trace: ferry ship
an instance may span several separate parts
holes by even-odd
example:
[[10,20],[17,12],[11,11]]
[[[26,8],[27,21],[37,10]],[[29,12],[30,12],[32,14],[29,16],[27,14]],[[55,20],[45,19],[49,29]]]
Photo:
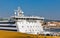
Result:
[[[47,31],[47,32],[43,29],[42,22],[44,22],[45,17],[44,19],[44,17],[34,16],[26,16],[22,13],[24,13],[19,6],[17,10],[15,10],[14,15],[15,16],[11,16],[10,20],[4,21],[0,21],[0,30],[3,30],[14,31],[22,33],[31,34],[37,34],[35,35],[42,34],[51,34],[52,32]],[[54,34],[53,33],[53,35],[54,35]]]
[[[43,21],[44,17],[32,16],[26,16],[22,13],[24,13],[18,6],[18,10],[15,11],[15,16],[12,16],[12,19],[16,22],[17,28],[18,30],[16,31],[21,32],[31,34],[38,34],[43,32],[43,27],[41,25],[43,24],[41,22]],[[18,13],[18,14],[17,15],[17,13]]]
[[17,11],[16,9],[14,15],[15,13],[15,15],[11,17],[11,19],[7,21],[0,21],[0,30],[9,30],[16,31],[24,33],[33,34],[38,34],[43,33],[43,26],[40,25],[42,25],[41,21],[42,23],[44,19],[44,17],[32,16],[26,16],[24,15],[22,10],[21,10],[19,6]]

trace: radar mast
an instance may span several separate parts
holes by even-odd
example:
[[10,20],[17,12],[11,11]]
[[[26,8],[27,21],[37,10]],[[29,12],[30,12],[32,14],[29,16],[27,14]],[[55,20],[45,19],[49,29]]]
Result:
[[15,15],[17,12],[17,15],[21,17],[21,16],[25,16],[22,14],[24,13],[19,6],[17,10],[15,10]]

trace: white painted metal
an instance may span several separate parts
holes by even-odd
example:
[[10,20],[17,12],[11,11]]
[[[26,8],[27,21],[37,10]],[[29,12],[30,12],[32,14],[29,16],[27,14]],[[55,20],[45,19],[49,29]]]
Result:
[[0,27],[0,29],[8,29],[17,30],[17,28],[9,27]]
[[[19,32],[27,33],[32,34],[39,34],[43,32],[43,28],[41,22],[40,18],[41,19],[45,19],[42,17],[30,16],[25,17],[27,16],[23,16],[23,14],[21,10],[19,9],[17,10],[18,16],[13,17],[16,19],[17,17],[16,23],[18,31]],[[32,20],[35,19],[37,20]],[[22,18],[24,19],[21,19]],[[32,19],[31,20],[31,18],[32,18]],[[27,19],[28,19],[28,20],[27,21]]]

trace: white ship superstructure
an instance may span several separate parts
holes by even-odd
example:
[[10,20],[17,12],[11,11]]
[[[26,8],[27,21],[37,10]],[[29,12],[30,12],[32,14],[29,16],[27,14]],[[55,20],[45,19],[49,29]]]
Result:
[[18,32],[26,33],[31,34],[39,34],[43,33],[43,30],[42,23],[41,23],[44,19],[44,17],[32,16],[24,16],[24,15],[21,9],[19,7],[18,10],[15,10],[15,16],[12,16],[13,20],[17,23],[16,24]]

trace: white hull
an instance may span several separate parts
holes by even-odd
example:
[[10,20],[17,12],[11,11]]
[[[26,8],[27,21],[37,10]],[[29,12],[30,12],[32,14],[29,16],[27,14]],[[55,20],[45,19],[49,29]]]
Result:
[[43,31],[43,27],[42,27],[40,22],[38,20],[35,24],[34,22],[32,23],[33,22],[30,23],[24,20],[22,22],[18,21],[16,23],[18,31],[20,32],[32,34],[42,33]]

